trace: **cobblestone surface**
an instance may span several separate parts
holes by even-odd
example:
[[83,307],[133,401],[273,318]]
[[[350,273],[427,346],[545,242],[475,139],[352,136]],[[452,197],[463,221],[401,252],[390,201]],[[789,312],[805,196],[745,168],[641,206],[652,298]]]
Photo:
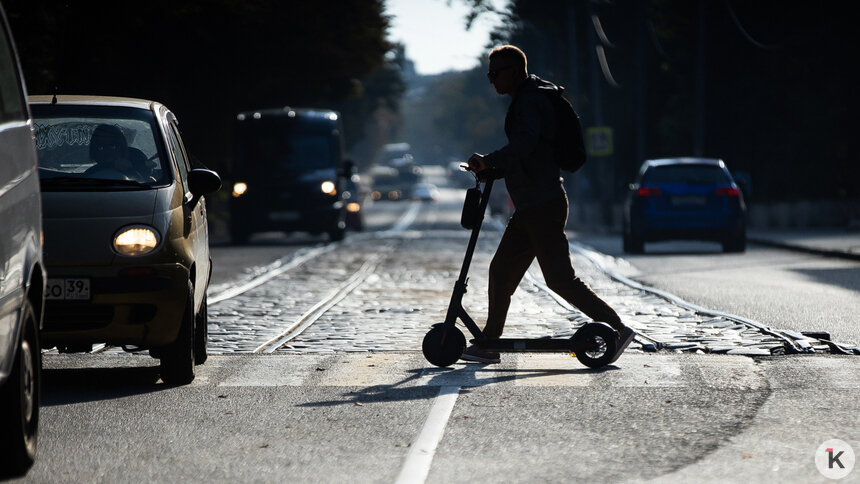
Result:
[[[347,239],[339,250],[330,251],[244,294],[210,307],[210,352],[214,354],[249,352],[281,333],[359,268],[364,261],[383,247],[391,247],[378,264],[375,271],[357,288],[297,337],[277,351],[282,354],[318,354],[348,352],[419,351],[423,336],[432,324],[443,320],[461,266],[469,231],[454,229],[451,220],[440,220],[438,213],[424,210],[412,231],[386,237],[375,234],[363,234]],[[779,353],[783,347],[779,339],[731,320],[698,314],[652,294],[614,281],[582,255],[573,254],[573,262],[578,274],[621,315],[622,319],[644,336],[631,345],[631,350],[654,349],[649,344],[659,342],[666,350],[762,354]],[[569,336],[587,320],[580,312],[566,309],[535,284],[524,279],[514,297],[505,331],[505,337]],[[481,235],[470,271],[469,290],[464,299],[463,305],[480,326],[486,317],[487,268],[500,236],[499,229],[486,228]],[[529,272],[540,282],[542,277],[536,263]]]

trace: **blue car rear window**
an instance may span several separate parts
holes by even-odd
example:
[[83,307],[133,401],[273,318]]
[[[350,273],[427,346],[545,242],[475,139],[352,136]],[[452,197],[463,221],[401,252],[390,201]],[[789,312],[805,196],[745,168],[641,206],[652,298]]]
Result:
[[707,165],[665,165],[663,166],[653,166],[646,171],[643,177],[642,184],[681,184],[704,185],[723,185],[732,183],[730,179],[723,169],[717,166]]

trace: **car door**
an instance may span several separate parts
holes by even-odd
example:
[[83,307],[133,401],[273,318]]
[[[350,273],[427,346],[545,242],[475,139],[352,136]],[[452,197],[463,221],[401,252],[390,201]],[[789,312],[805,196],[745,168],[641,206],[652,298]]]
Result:
[[41,247],[38,239],[41,229],[41,207],[35,145],[24,95],[24,88],[19,76],[18,64],[2,17],[0,17],[0,378],[11,364],[12,353],[10,349],[18,335],[16,321],[25,298],[25,287],[36,257],[40,257]]
[[208,234],[205,201],[201,198],[194,207],[187,206],[187,201],[191,199],[191,195],[188,183],[188,174],[190,166],[186,150],[182,141],[175,116],[167,112],[167,127],[172,151],[176,161],[180,181],[186,202],[185,225],[183,233],[190,252],[193,256],[196,267],[194,284],[195,290],[195,308],[198,308],[203,298],[208,283],[210,267]]
[[39,338],[44,297],[45,274],[42,264],[41,202],[36,149],[23,79],[4,11],[0,5],[0,479],[25,475],[36,459],[40,414],[41,352]]

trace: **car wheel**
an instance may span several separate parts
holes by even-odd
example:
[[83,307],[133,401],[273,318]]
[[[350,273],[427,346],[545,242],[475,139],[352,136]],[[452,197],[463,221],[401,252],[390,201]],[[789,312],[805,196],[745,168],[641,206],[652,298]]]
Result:
[[193,291],[189,281],[185,309],[179,332],[175,341],[161,350],[160,366],[161,370],[161,377],[164,382],[171,385],[182,385],[190,383],[194,378],[194,322]]
[[195,320],[194,353],[195,364],[198,365],[202,364],[208,359],[208,351],[207,347],[208,343],[208,309],[206,295],[204,298],[200,311],[196,316]]
[[4,385],[0,389],[0,454],[3,458],[0,467],[0,477],[15,477],[24,475],[34,462],[37,448],[40,397],[41,363],[41,354],[36,317],[28,300],[24,305],[24,325],[20,342],[16,347],[16,354],[11,374]]

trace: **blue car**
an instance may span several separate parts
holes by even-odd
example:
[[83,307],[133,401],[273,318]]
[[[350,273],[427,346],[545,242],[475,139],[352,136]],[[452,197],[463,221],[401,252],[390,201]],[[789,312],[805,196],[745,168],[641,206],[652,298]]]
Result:
[[624,209],[623,226],[623,247],[625,252],[643,253],[645,242],[678,239],[718,241],[726,252],[743,252],[746,247],[746,209],[742,193],[722,160],[705,158],[665,158],[645,161],[641,167],[636,182],[630,185]]

